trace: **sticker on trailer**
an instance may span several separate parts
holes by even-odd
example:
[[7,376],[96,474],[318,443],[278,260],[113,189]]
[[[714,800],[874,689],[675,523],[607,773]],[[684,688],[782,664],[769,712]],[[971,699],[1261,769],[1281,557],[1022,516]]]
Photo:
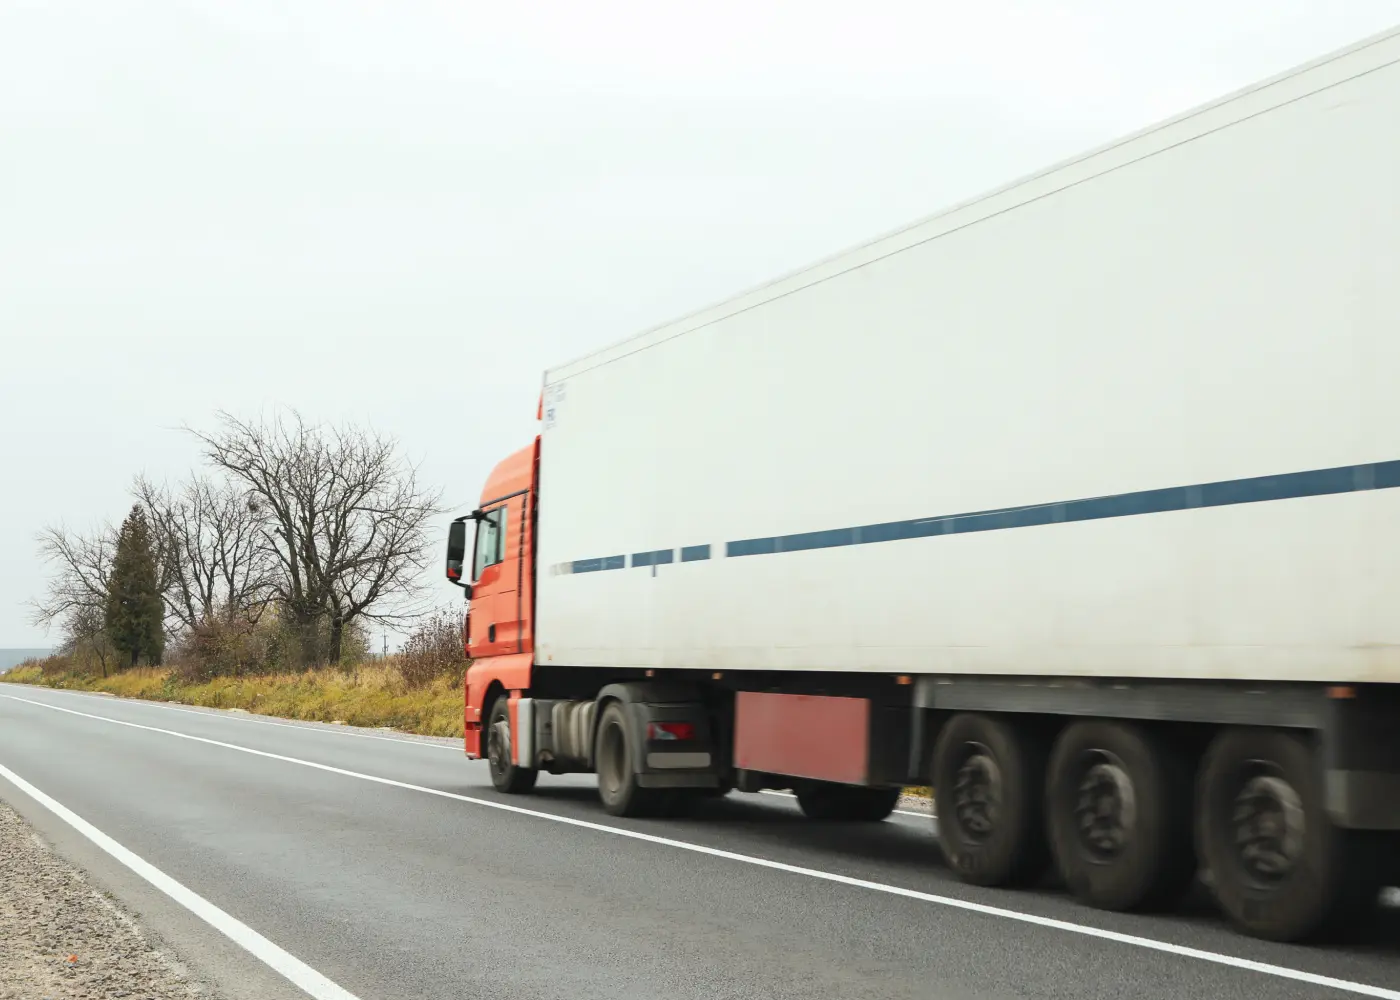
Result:
[[561,382],[551,386],[547,386],[544,391],[544,404],[543,425],[545,430],[551,429],[557,424],[559,406],[566,397],[566,383]]

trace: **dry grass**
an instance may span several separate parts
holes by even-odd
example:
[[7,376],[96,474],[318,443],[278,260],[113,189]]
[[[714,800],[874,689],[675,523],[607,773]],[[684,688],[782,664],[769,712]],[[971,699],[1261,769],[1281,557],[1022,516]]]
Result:
[[42,682],[42,670],[36,663],[25,663],[12,669],[0,676],[2,680],[18,683],[37,684]]
[[340,721],[355,726],[388,727],[418,734],[460,738],[463,734],[463,693],[458,679],[442,675],[424,686],[409,688],[392,657],[386,660],[346,670],[325,668],[290,674],[214,678],[203,682],[182,682],[170,670],[151,668],[127,670],[106,678],[78,672],[45,672],[39,664],[22,665],[4,675],[4,680],[67,689],[107,692],[119,696],[219,708],[236,708],[285,718],[326,722]]

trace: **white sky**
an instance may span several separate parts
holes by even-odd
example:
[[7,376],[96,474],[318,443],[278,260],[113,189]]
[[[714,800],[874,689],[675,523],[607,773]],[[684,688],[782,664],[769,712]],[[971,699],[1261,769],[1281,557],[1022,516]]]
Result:
[[45,524],[121,517],[131,476],[180,477],[199,457],[181,424],[208,425],[219,408],[247,416],[290,404],[314,419],[364,421],[395,435],[451,503],[470,504],[493,463],[531,437],[542,370],[1399,22],[1400,0],[1104,0],[865,3],[600,0],[569,4],[326,0],[187,2],[3,0],[0,20],[0,647],[43,644],[22,603],[43,586],[33,535]]

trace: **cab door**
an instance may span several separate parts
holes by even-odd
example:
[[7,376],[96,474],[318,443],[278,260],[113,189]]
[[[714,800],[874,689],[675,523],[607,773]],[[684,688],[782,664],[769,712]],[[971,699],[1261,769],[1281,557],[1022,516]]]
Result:
[[472,591],[468,619],[467,654],[474,659],[514,652],[518,641],[518,615],[516,609],[519,553],[511,551],[510,536],[515,521],[509,500],[479,513],[472,567]]
[[525,653],[534,650],[529,622],[532,610],[532,491],[526,491],[504,503],[506,528],[503,539],[505,556],[499,568],[503,582],[499,592],[508,596],[502,598],[496,610],[497,642],[503,645],[502,652]]

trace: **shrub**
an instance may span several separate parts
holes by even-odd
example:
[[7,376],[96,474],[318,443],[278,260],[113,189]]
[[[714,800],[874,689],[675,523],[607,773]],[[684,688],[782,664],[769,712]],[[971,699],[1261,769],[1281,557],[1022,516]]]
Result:
[[398,670],[409,688],[425,688],[437,677],[451,677],[459,685],[468,665],[462,631],[463,621],[460,609],[450,605],[437,610],[424,617],[406,641],[397,659]]
[[101,665],[94,657],[77,654],[67,654],[59,652],[45,657],[28,659],[0,677],[16,683],[28,683],[59,687],[80,686],[91,680],[106,676],[101,673]]
[[45,678],[53,678],[80,672],[76,656],[57,654],[38,660],[29,660],[20,666],[29,667],[38,667]]
[[41,663],[36,660],[27,660],[13,667],[6,672],[0,675],[0,679],[7,682],[29,684],[41,684],[44,675]]
[[271,673],[286,665],[291,651],[285,629],[279,627],[272,615],[261,622],[218,620],[207,621],[190,630],[178,640],[167,657],[183,681],[199,681],[219,676],[235,676]]
[[[287,673],[319,665],[301,662],[305,636],[274,607],[269,609],[256,621],[235,618],[209,620],[188,631],[173,644],[167,658],[183,682],[198,682],[217,677]],[[358,623],[353,622],[344,629],[341,668],[347,670],[367,657],[368,638]],[[323,620],[312,627],[321,634],[313,637],[324,648],[324,638],[329,635],[329,620]]]

